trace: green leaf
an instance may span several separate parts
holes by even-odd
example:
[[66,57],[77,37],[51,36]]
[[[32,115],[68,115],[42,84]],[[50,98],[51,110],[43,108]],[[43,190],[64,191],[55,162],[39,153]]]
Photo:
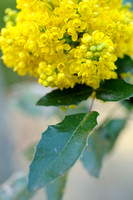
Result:
[[3,200],[30,200],[31,198],[35,193],[33,192],[29,192],[27,189],[28,182],[27,175],[28,174],[18,173],[14,175],[0,188],[0,199]]
[[100,127],[90,136],[88,140],[88,144],[85,148],[81,157],[81,160],[84,166],[87,170],[92,176],[98,177],[101,169],[103,159],[106,155],[113,147],[115,143],[118,136],[124,127],[126,123],[126,120],[124,119],[116,119],[108,122],[107,124],[105,123]]
[[67,172],[65,175],[60,177],[56,180],[55,179],[54,183],[49,183],[46,187],[47,194],[48,200],[62,200],[65,190],[65,187],[67,179]]
[[[50,106],[63,106],[75,104],[75,105],[86,99],[92,94],[93,90],[93,89],[87,86],[83,85],[78,85],[74,87],[76,88],[70,89],[64,89],[63,91],[59,90],[55,90],[43,97],[37,102],[37,105]],[[133,96],[133,85],[126,83],[124,80],[120,79],[114,79],[110,80],[107,80],[101,83],[100,87],[97,89],[96,93],[96,97],[104,101],[118,101],[122,100],[127,99]]]
[[62,91],[58,89],[57,90],[53,90],[51,93],[47,94],[38,101],[36,105],[43,106],[61,106],[76,105],[80,103],[81,101],[85,100],[92,94],[93,90],[92,88],[84,85],[77,85],[72,89],[73,88],[63,89]]
[[82,114],[78,114],[70,115],[66,116],[64,120],[60,123],[56,125],[49,126],[47,130],[42,134],[42,138],[37,146],[36,152],[34,158],[30,167],[29,180],[29,190],[35,190],[49,183],[65,173],[71,168],[80,156],[86,144],[86,141],[89,134],[97,124],[96,120],[99,114],[96,112],[90,112],[92,113]]
[[124,73],[131,72],[133,71],[133,60],[128,56],[126,56],[122,59],[119,58],[116,62],[117,67],[118,67],[116,71],[118,74]]
[[133,85],[126,83],[124,80],[120,79],[113,79],[115,80],[111,79],[113,80],[104,81],[101,85],[99,89],[97,89],[96,96],[97,98],[102,100],[105,101],[118,101],[122,100],[127,99],[133,96]]
[[131,99],[121,101],[121,103],[125,108],[131,112],[133,108],[133,97],[129,98]]

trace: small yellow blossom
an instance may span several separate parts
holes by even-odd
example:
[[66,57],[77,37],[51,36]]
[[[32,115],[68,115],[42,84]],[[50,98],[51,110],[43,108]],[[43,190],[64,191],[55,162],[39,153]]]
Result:
[[130,10],[130,4],[128,3],[123,6],[121,0],[59,0],[17,0],[17,8],[21,11],[17,12],[8,8],[5,11],[5,15],[4,20],[7,26],[1,30],[0,42],[0,46],[3,53],[2,59],[7,66],[10,67],[20,75],[24,75],[28,74],[38,78],[40,84],[46,86],[57,87],[61,89],[70,87],[73,88],[77,84],[85,84],[94,88],[98,88],[101,81],[108,79],[117,78],[116,67],[115,63],[118,58],[122,58],[126,55],[131,56],[133,55],[133,14]]

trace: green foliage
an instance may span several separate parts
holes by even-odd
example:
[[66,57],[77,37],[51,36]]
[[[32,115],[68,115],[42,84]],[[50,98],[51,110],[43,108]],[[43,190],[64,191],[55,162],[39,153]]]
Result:
[[61,106],[76,105],[80,103],[82,101],[88,99],[88,97],[92,94],[93,90],[93,89],[84,85],[77,85],[72,89],[73,88],[65,89],[62,91],[58,89],[59,90],[55,90],[41,98],[37,103],[37,105],[42,106]]
[[27,189],[27,181],[28,183],[27,175],[25,174],[17,174],[9,180],[10,181],[6,183],[3,188],[0,189],[0,199],[3,200],[30,200],[33,195],[35,194],[34,192],[30,193]]
[[54,183],[51,183],[46,186],[46,188],[48,200],[61,200],[63,196],[65,191],[65,187],[67,179],[67,172],[65,175],[60,177],[56,180],[55,179]]
[[131,112],[133,109],[133,97],[130,98],[130,99],[122,101],[121,103],[125,108]]
[[[105,123],[95,131],[88,140],[88,143],[86,147],[86,141],[88,134],[96,125],[97,112],[92,112],[86,115],[84,114],[75,114],[66,116],[64,121],[54,126],[49,126],[47,130],[43,133],[42,138],[38,145],[34,158],[30,167],[29,182],[29,190],[35,190],[47,184],[48,184],[49,191],[48,195],[50,194],[50,190],[57,191],[58,181],[51,184],[51,180],[52,181],[61,176],[69,170],[80,156],[83,150],[83,154],[81,159],[86,169],[94,176],[98,176],[101,168],[103,159],[108,152],[112,149],[119,134],[124,127],[126,123],[126,119],[120,119],[112,120],[107,123]],[[107,80],[101,83],[100,87],[96,90],[93,89],[84,85],[76,85],[74,89],[55,90],[41,98],[37,103],[37,105],[48,106],[67,106],[73,104],[78,104],[82,101],[87,99],[94,92],[97,99],[105,101],[118,101],[127,99],[133,96],[133,85],[127,83],[121,79],[114,80]]]
[[133,60],[128,56],[126,56],[122,59],[119,58],[116,62],[117,67],[118,67],[116,71],[118,74],[130,72],[133,72]]
[[127,99],[133,96],[133,85],[131,85],[125,82],[124,80],[120,79],[113,79],[115,80],[111,80],[105,81],[103,82],[98,90],[97,89],[96,96],[97,98],[102,100],[105,101],[118,101],[122,100]]
[[[63,91],[59,90],[55,90],[41,98],[37,103],[37,105],[46,106],[66,106],[74,104],[75,105],[79,104],[81,101],[86,100],[87,100],[90,95],[92,94],[93,90],[93,89],[84,85],[77,85],[72,89],[64,89]],[[126,83],[124,80],[120,79],[111,79],[113,80],[108,80],[104,81],[96,91],[96,98],[100,99],[104,101],[119,101],[125,99],[127,99],[133,96],[133,85]]]
[[43,134],[41,140],[37,146],[36,152],[34,158],[30,167],[29,182],[29,190],[35,190],[54,180],[68,171],[74,164],[80,156],[86,144],[86,140],[88,137],[88,135],[93,129],[97,124],[96,120],[98,116],[98,112],[92,112],[85,115],[86,114],[80,114],[70,115],[66,116],[64,120],[60,123],[56,125],[50,126],[48,128]]
[[[38,143],[34,157],[30,167],[29,180],[29,190],[35,190],[46,185],[48,200],[62,200],[67,179],[67,172],[75,163],[82,154],[81,160],[84,166],[91,175],[98,177],[99,175],[104,157],[112,150],[117,138],[127,122],[127,119],[114,119],[105,123],[97,129],[94,133],[90,135],[91,132],[97,124],[98,112],[91,112],[86,114],[87,109],[85,106],[79,107],[72,112],[78,112],[75,114],[67,115],[63,121],[56,125],[51,125],[42,135],[40,142]],[[83,85],[76,85],[73,89],[71,88],[62,90],[54,90],[40,99],[37,103],[38,106],[64,106],[77,105],[81,102],[88,99],[95,91],[95,98],[105,101],[120,101],[130,112],[133,107],[133,85],[127,83],[121,79],[116,80],[107,80],[101,83],[100,87],[96,90],[94,90],[90,87]],[[27,175],[18,177],[9,183],[11,189],[11,193],[3,189],[0,190],[0,199],[5,200],[29,200],[34,194],[34,192],[28,192],[27,187]],[[36,97],[32,97],[30,93],[25,93],[18,103],[19,106],[33,115],[40,114],[40,111],[35,109],[31,106]],[[120,78],[121,73],[133,72],[133,61],[129,56],[126,56],[122,59],[118,59],[116,63],[117,67],[117,72]],[[23,80],[21,79],[10,69],[4,68],[4,64],[0,61],[2,71],[5,76],[5,82],[9,85],[17,81]],[[4,26],[3,18],[4,14],[4,9],[8,7],[15,9],[15,0],[5,0],[7,1],[2,1],[0,9],[0,29]],[[34,149],[33,146],[25,153],[30,161],[32,158]],[[133,3],[133,0],[128,1],[124,0],[123,3],[129,2]],[[84,113],[80,113],[82,108],[86,112]],[[73,113],[68,109],[65,113]]]
[[[46,187],[47,196],[48,200],[61,200],[64,194],[65,190],[65,188],[67,180],[68,173],[66,173],[66,174],[62,176],[57,179],[52,183],[47,184]],[[24,153],[24,154],[29,161],[31,161],[32,160],[35,149],[35,145],[31,145]]]
[[124,127],[126,123],[126,120],[124,119],[114,119],[106,123],[105,123],[101,126],[90,136],[88,140],[88,144],[85,148],[82,155],[81,160],[84,166],[87,170],[92,176],[98,177],[101,169],[103,159],[109,152],[113,147],[115,143],[118,136]]

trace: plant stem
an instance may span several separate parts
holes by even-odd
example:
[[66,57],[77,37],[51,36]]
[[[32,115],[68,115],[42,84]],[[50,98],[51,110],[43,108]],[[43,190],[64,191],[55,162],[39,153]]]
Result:
[[91,105],[88,113],[90,113],[92,111],[93,103],[94,105],[95,95],[92,99]]

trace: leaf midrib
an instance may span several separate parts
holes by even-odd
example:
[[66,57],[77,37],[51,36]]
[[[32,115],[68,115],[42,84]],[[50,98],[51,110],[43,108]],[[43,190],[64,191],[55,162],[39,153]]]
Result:
[[[58,158],[64,151],[70,142],[72,137],[76,134],[76,132],[84,121],[84,119],[87,115],[88,117],[88,114],[84,116],[80,123],[77,127],[76,129],[75,127],[75,130],[69,139],[66,144],[63,148],[55,158],[51,163],[47,169],[46,167],[46,170],[47,172],[56,161]],[[38,180],[39,181],[41,178],[38,179]]]

